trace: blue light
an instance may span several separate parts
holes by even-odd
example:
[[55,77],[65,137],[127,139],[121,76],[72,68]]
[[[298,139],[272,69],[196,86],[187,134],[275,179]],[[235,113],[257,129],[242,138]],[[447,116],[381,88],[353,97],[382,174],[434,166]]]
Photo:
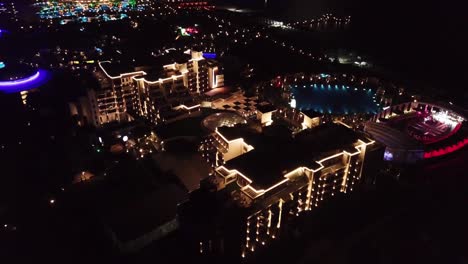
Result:
[[203,53],[203,57],[207,59],[215,59],[217,56],[217,54],[215,53]]
[[384,156],[384,160],[388,161],[392,161],[393,159],[393,153],[392,153],[387,150],[385,150]]
[[5,63],[4,62],[0,62],[0,69],[2,69],[6,67]]
[[38,70],[35,74],[29,77],[17,80],[11,81],[0,81],[0,92],[11,93],[19,92],[36,88],[46,83],[49,79],[48,72],[44,70]]
[[8,33],[10,33],[6,30],[2,29],[0,29],[0,36],[1,38],[3,34]]

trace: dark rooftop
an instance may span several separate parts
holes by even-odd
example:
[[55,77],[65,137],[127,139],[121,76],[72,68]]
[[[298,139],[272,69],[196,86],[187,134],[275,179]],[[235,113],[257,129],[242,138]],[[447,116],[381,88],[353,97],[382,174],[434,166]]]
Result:
[[226,139],[230,141],[233,140],[240,138],[246,137],[251,134],[255,135],[259,133],[251,130],[253,130],[249,125],[243,124],[238,124],[233,127],[223,126],[217,128],[218,132]]
[[267,104],[263,105],[259,105],[257,108],[258,111],[262,113],[266,113],[271,112],[277,109],[276,107],[270,104]]
[[[163,70],[161,66],[161,68],[155,68],[148,71],[146,71],[147,75],[141,77],[147,81],[152,82],[159,81],[157,80],[162,79],[170,77],[172,75],[168,72]],[[181,73],[175,72],[173,73],[178,74],[180,74]]]
[[161,67],[165,65],[176,63],[184,63],[189,62],[187,61],[191,59],[191,55],[183,53],[183,52],[170,51],[170,52],[158,57],[156,57],[152,63],[155,66]]
[[101,65],[103,68],[107,73],[109,75],[112,77],[117,77],[124,73],[136,72],[135,71],[137,70],[132,65],[124,63],[105,62],[101,62]]
[[139,66],[144,66],[146,72],[148,67],[154,69],[153,74],[158,75],[156,76],[144,77],[146,78],[155,79],[159,79],[162,74],[163,70],[163,66],[176,63],[186,63],[191,59],[191,55],[180,52],[171,51],[171,52],[165,54],[157,57],[149,57],[144,60],[138,60],[134,62],[130,60],[129,61],[109,62],[101,62],[101,65],[110,76],[115,77],[119,76],[120,74],[138,71],[144,67],[136,67]]
[[305,111],[301,111],[304,115],[310,118],[320,117],[324,115],[320,113],[313,110],[303,110]]
[[[352,130],[341,125],[333,124],[326,124],[315,128],[302,131],[293,138],[291,132],[286,135],[285,126],[277,126],[273,125],[264,129],[264,131],[255,135],[252,130],[242,135],[247,144],[251,145],[255,148],[251,151],[227,162],[225,166],[229,169],[236,169],[254,181],[252,184],[255,188],[261,189],[265,189],[282,180],[285,174],[299,167],[304,166],[314,169],[317,165],[315,161],[325,154],[341,151],[348,147],[359,139],[359,135]],[[239,128],[224,128],[223,131],[230,129],[235,130]]]

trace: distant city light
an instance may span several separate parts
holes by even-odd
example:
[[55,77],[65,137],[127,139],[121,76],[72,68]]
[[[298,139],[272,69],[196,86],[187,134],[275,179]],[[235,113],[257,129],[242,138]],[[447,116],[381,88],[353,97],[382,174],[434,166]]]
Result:
[[124,135],[126,136],[123,136],[122,140],[125,142],[129,141],[128,140],[128,136]]
[[292,108],[296,108],[296,100],[294,99],[292,99],[290,103],[290,105]]
[[179,27],[177,28],[180,33],[181,36],[191,36],[195,34],[198,34],[199,32],[197,28],[193,27],[189,27],[185,28],[181,27]]

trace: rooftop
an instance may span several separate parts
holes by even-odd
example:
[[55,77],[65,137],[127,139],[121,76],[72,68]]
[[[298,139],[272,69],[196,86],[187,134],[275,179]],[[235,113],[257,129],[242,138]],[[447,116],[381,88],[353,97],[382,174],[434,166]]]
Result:
[[231,112],[219,112],[221,113],[216,113],[211,115],[207,117],[203,120],[203,126],[205,127],[211,131],[215,131],[216,128],[225,127],[232,127],[238,124],[244,124],[248,122],[242,117],[235,113]]
[[176,51],[171,51],[163,55],[156,57],[152,63],[154,64],[152,65],[160,65],[161,67],[165,65],[176,63],[182,64],[187,62],[191,59],[191,55]]
[[130,65],[130,64],[115,62],[114,62],[105,61],[100,63],[100,64],[106,73],[112,77],[117,77],[121,75],[121,74],[133,72],[137,71],[134,66]]
[[111,62],[107,61],[101,62],[101,65],[104,69],[110,76],[115,77],[120,76],[121,74],[133,72],[140,71],[140,69],[145,68],[145,72],[148,72],[147,68],[153,68],[153,76],[147,77],[144,78],[150,81],[156,80],[160,78],[164,78],[165,73],[163,73],[163,66],[178,63],[180,64],[188,62],[191,58],[191,55],[185,54],[181,52],[171,51],[170,52],[156,57],[149,57],[142,60],[138,60],[135,62],[130,60],[128,61]]
[[387,146],[397,149],[416,150],[423,150],[424,146],[406,133],[399,130],[395,128],[391,127],[384,123],[367,122],[365,125],[365,131],[370,134],[376,139]]
[[348,149],[360,138],[359,134],[344,126],[336,124],[325,124],[312,129],[305,130],[294,136],[283,126],[274,125],[267,127],[260,133],[250,130],[244,132],[238,128],[224,128],[220,133],[230,130],[238,130],[238,132],[232,132],[232,134],[242,135],[247,144],[251,145],[255,148],[251,151],[227,162],[225,166],[229,169],[235,169],[251,179],[253,181],[252,186],[257,189],[266,189],[278,182],[282,180],[285,174],[297,168],[302,166],[314,168],[318,165],[315,161],[322,159],[324,155],[328,155]]
[[158,79],[163,79],[168,78],[174,75],[180,75],[180,72],[176,71],[166,71],[161,68],[155,68],[148,71],[147,70],[147,75],[141,77],[144,79],[149,82],[154,82],[160,80]]
[[301,111],[304,115],[310,118],[320,117],[324,115],[316,111],[312,110],[303,110],[305,111]]
[[276,107],[270,104],[263,104],[265,105],[259,104],[261,105],[257,106],[257,110],[262,113],[266,113],[274,111],[277,109]]

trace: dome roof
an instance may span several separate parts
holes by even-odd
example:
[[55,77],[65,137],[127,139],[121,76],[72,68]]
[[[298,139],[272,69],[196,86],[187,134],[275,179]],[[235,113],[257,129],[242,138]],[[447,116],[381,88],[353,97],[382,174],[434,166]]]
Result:
[[232,127],[238,124],[243,124],[247,123],[246,119],[234,113],[230,112],[222,112],[220,113],[216,113],[211,115],[207,117],[203,120],[203,126],[210,130],[211,131],[215,131],[216,128],[225,126],[228,127]]

